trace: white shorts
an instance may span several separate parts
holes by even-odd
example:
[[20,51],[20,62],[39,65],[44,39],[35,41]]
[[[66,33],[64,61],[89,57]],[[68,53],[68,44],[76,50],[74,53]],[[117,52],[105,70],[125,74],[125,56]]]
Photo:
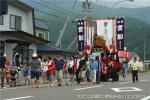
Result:
[[63,71],[62,70],[58,71],[56,69],[56,76],[57,78],[62,79],[63,77]]
[[81,71],[81,77],[84,78],[86,77],[86,71]]

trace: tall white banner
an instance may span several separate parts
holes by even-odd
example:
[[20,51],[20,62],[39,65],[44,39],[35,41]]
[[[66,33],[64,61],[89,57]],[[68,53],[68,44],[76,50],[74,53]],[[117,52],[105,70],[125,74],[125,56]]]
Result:
[[103,37],[105,39],[107,48],[110,50],[110,45],[112,45],[113,33],[113,19],[99,19],[101,20],[96,20],[97,24],[97,35]]

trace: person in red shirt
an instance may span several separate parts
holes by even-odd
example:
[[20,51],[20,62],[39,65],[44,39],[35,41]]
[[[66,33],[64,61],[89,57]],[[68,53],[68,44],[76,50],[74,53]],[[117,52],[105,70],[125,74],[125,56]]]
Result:
[[67,60],[64,60],[63,71],[63,78],[66,79],[67,77],[67,71],[68,70],[67,66],[68,68],[67,64]]
[[[10,69],[10,61],[6,58],[5,67],[6,67],[5,72],[6,72],[6,81],[7,81],[7,85],[9,85],[9,82],[10,82],[10,71],[12,70]],[[6,56],[5,56],[6,57]]]
[[49,86],[53,86],[54,76],[55,68],[55,64],[51,57],[47,58],[49,59],[48,64],[47,76],[48,78]]
[[77,58],[75,58],[74,61],[74,74],[76,74],[77,66]]

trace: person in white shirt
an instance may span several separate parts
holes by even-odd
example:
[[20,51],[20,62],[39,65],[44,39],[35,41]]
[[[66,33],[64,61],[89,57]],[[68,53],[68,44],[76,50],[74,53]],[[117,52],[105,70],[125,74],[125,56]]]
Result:
[[137,83],[138,79],[138,74],[139,64],[136,56],[134,59],[134,61],[132,65],[131,64],[132,72],[132,80],[134,84],[136,80]]
[[47,82],[47,76],[48,64],[47,59],[44,59],[42,63],[41,62],[42,71],[43,83],[46,84]]

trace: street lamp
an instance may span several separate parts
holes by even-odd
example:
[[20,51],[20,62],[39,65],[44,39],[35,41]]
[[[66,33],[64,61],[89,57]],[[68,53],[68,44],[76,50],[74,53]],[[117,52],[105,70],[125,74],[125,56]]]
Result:
[[146,44],[145,40],[146,42],[145,36],[144,34],[144,47],[142,48],[144,48],[143,52],[144,52],[143,58],[144,62],[143,60],[144,65],[143,63],[144,66],[143,66],[145,69],[145,62],[146,54],[145,56],[146,52],[145,54],[146,50],[145,52],[146,48]]
[[113,10],[116,5],[120,3],[128,1],[133,2],[135,0],[122,0],[120,1],[119,1],[112,5],[112,16],[113,14]]

